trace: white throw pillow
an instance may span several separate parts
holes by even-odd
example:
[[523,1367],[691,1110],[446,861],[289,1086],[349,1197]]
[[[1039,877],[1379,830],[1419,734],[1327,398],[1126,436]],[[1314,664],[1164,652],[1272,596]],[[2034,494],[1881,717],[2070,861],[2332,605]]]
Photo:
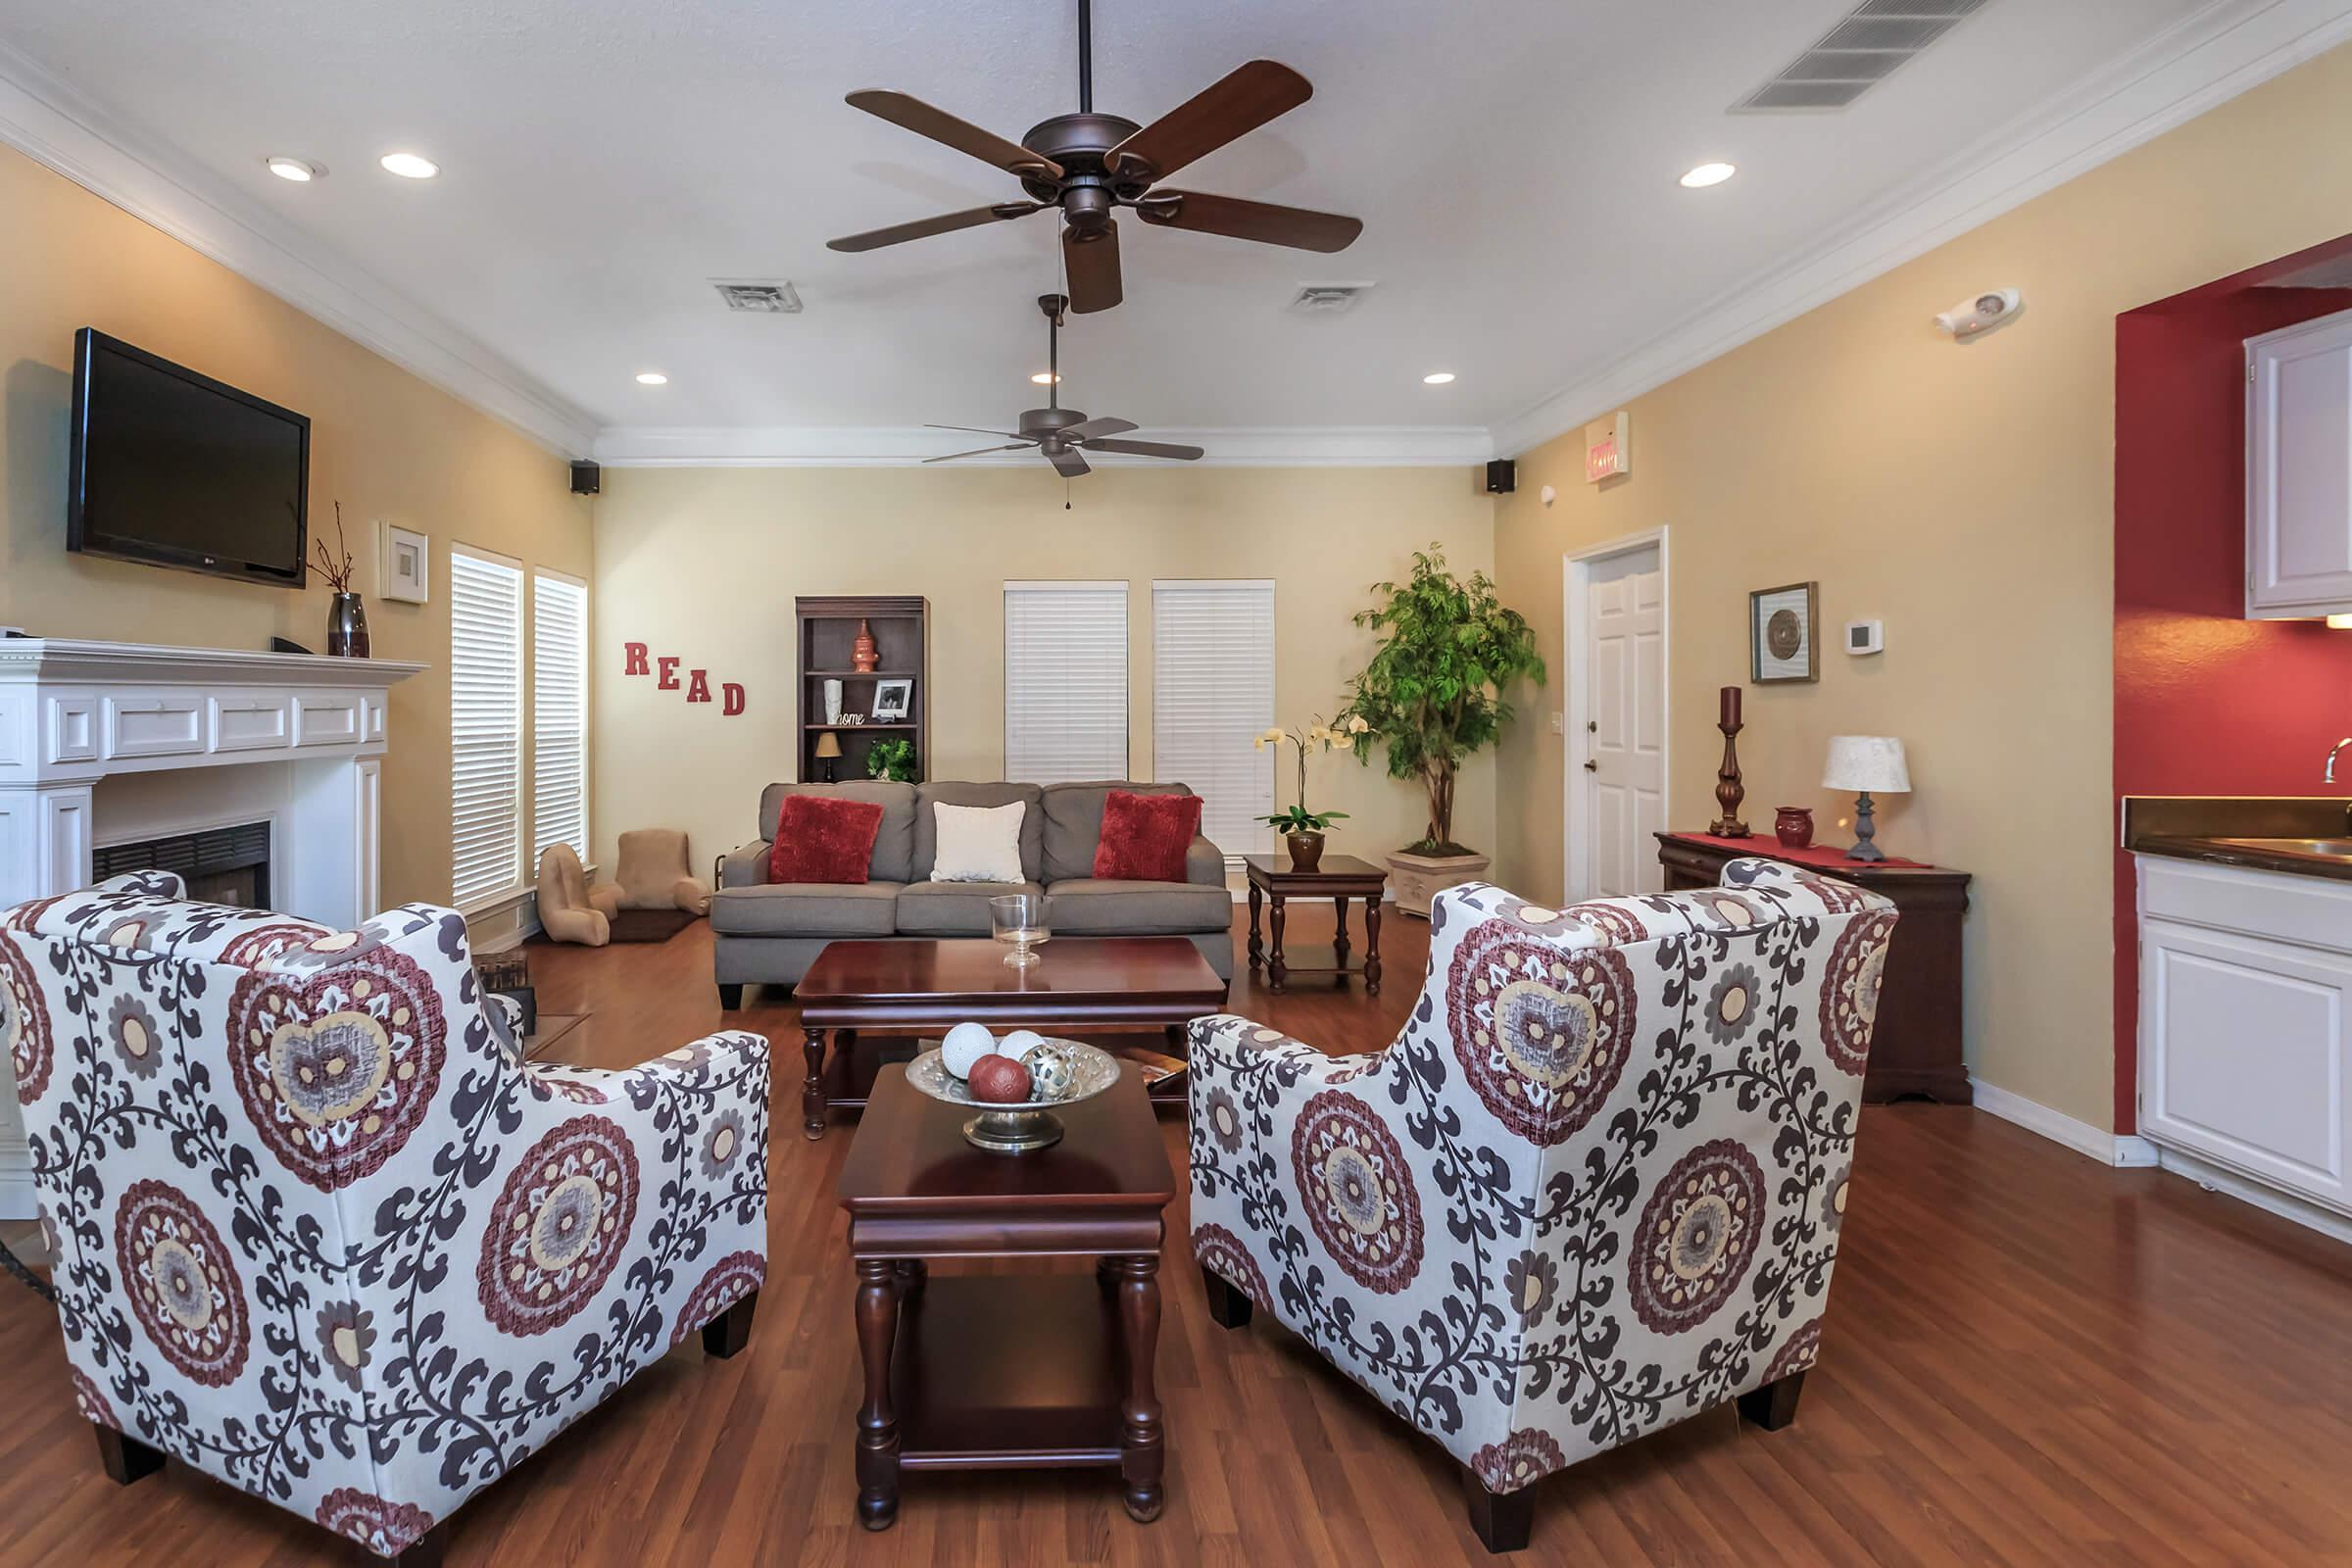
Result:
[[1019,840],[1027,804],[1018,801],[997,808],[961,807],[935,802],[936,847],[932,882],[1020,883],[1025,880],[1021,862]]

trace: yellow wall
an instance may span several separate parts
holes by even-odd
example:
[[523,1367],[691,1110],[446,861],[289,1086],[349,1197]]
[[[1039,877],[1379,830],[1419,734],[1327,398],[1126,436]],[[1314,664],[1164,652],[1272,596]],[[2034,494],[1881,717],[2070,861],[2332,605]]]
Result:
[[[394,687],[383,794],[382,893],[385,903],[450,897],[447,546],[461,541],[587,577],[593,565],[588,503],[569,496],[566,469],[558,457],[18,153],[0,148],[0,621],[50,635],[260,650],[274,633],[322,650],[328,595],[320,581],[300,592],[69,554],[64,543],[74,333],[88,324],[312,417],[312,532],[333,538],[332,501],[341,498],[377,657],[424,662],[433,667]],[[378,522],[424,532],[432,541],[431,603],[417,607],[378,598]]]
[[[1598,489],[1582,482],[1582,440],[1574,433],[1522,457],[1516,493],[1498,508],[1496,552],[1505,597],[1536,620],[1546,656],[1561,669],[1563,553],[1661,524],[1670,530],[1672,820],[1693,826],[1713,816],[1716,687],[1745,680],[1746,593],[1817,578],[1825,645],[1819,685],[1748,687],[1741,750],[1750,825],[1768,830],[1776,804],[1813,805],[1825,839],[1843,841],[1850,804],[1815,787],[1830,734],[1889,733],[1906,741],[1916,794],[1881,803],[1879,842],[1890,851],[1975,872],[1967,940],[1969,1058],[1978,1076],[2100,1128],[2112,1126],[2110,872],[2113,321],[2119,312],[2332,237],[2352,226],[2352,49],[2338,49],[1632,403],[1634,473]],[[1524,724],[1503,743],[1499,876],[1535,896],[1557,897],[1562,874],[1562,741],[1544,724]],[[1929,318],[1952,301],[1995,285],[2023,289],[2025,314],[1982,341],[1956,346]],[[1835,645],[1844,620],[1884,617],[1887,652],[1856,660]]]
[[[1105,468],[1068,487],[1075,510],[1063,511],[1063,484],[1041,463],[1035,468],[607,468],[597,510],[597,845],[609,864],[618,831],[655,824],[686,828],[698,861],[753,837],[759,792],[767,781],[794,777],[794,596],[850,593],[924,594],[932,603],[932,778],[991,779],[1003,777],[1003,583],[1025,578],[1129,581],[1131,771],[1149,779],[1152,761],[1151,585],[1154,578],[1269,578],[1276,581],[1278,718],[1290,724],[1332,712],[1372,643],[1348,621],[1372,582],[1405,570],[1411,550],[1439,540],[1461,572],[1492,567],[1492,509],[1471,469]],[[1419,789],[1334,755],[1312,764],[1312,804],[1350,812],[1334,837],[1334,850],[1375,857],[1420,837],[1424,799]],[[628,639],[747,687],[748,712],[735,719],[619,672]],[[1456,836],[1480,847],[1494,842],[1492,754],[1466,771],[1457,808]]]

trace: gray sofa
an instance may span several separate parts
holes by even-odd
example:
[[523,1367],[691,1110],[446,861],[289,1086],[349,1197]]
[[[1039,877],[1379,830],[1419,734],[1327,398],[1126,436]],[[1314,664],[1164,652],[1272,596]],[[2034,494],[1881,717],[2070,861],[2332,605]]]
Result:
[[[1106,798],[1111,791],[1190,795],[1185,785],[1106,781],[1040,786],[1010,783],[852,781],[840,783],[770,783],[760,797],[758,837],[720,859],[709,917],[714,934],[715,975],[723,1006],[738,1007],[745,984],[793,985],[828,941],[852,938],[989,936],[988,899],[1011,892],[1043,893],[1054,936],[1180,935],[1191,940],[1222,980],[1233,973],[1232,906],[1222,853],[1203,836],[1193,839],[1182,882],[1097,880],[1092,874]],[[774,884],[766,881],[769,852],[784,797],[808,794],[878,804],[884,810],[864,884]],[[1025,802],[1020,843],[1023,884],[931,882],[937,834],[933,804],[995,807]]]

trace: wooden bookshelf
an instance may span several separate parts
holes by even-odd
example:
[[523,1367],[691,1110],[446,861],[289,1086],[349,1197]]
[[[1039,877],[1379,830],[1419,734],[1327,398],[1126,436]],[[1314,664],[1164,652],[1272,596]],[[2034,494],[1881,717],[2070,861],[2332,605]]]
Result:
[[[929,777],[928,602],[920,596],[804,596],[796,599],[796,682],[799,710],[798,779],[809,782],[825,778],[825,760],[815,757],[817,741],[828,733],[838,738],[843,755],[833,761],[833,777],[842,781],[866,778],[868,752],[880,738],[912,738],[918,778]],[[877,722],[870,717],[878,684],[888,679],[912,682],[906,719]],[[867,722],[856,725],[827,722],[823,690],[828,679],[842,682],[842,712],[869,714]],[[853,648],[861,619],[869,625],[878,652],[877,669],[862,673],[854,668]]]

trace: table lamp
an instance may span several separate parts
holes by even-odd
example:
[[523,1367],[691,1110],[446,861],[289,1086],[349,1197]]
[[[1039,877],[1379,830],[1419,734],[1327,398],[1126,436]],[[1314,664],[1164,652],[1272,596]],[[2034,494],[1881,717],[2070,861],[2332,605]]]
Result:
[[1857,791],[1856,843],[1847,853],[1847,859],[1865,862],[1883,861],[1886,857],[1873,841],[1873,793],[1908,793],[1910,789],[1903,744],[1898,738],[1875,736],[1832,736],[1822,784],[1825,789]]
[[843,755],[838,735],[829,731],[818,736],[814,755],[823,762],[823,782],[833,782],[835,777],[835,760]]

